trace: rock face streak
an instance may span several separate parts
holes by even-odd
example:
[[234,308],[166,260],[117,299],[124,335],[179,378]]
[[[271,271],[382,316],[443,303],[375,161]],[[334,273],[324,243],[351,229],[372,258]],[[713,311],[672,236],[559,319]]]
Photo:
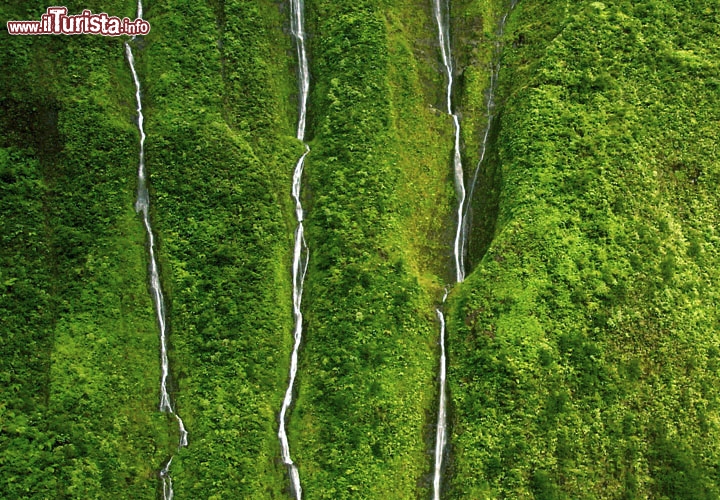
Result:
[[[292,186],[292,196],[295,203],[297,226],[295,231],[292,272],[293,284],[293,312],[295,321],[294,334],[294,343],[291,356],[289,380],[280,412],[278,436],[280,441],[283,464],[287,466],[291,483],[292,495],[298,500],[303,496],[298,469],[292,460],[286,430],[287,413],[293,401],[293,392],[298,366],[298,352],[302,340],[303,326],[303,317],[301,309],[303,286],[308,263],[309,253],[304,236],[304,215],[300,197],[302,175],[305,160],[310,151],[309,145],[305,144],[305,151],[296,164],[293,175]],[[297,48],[298,66],[298,80],[299,92],[297,138],[304,142],[309,88],[309,72],[304,29],[304,0],[291,0],[291,32]]]
[[[160,332],[161,367],[160,398],[159,410],[174,415],[178,424],[180,437],[178,448],[188,446],[188,434],[181,418],[173,409],[171,400],[167,387],[169,375],[169,363],[167,341],[167,330],[164,299],[160,283],[159,270],[155,254],[155,239],[149,216],[150,199],[147,184],[147,177],[144,158],[144,145],[146,137],[144,130],[144,120],[141,96],[141,88],[131,47],[127,42],[125,48],[126,54],[136,88],[137,120],[140,137],[140,145],[137,194],[135,206],[136,211],[141,214],[148,240],[150,286]],[[173,457],[170,457],[160,471],[160,475],[163,486],[163,500],[172,500],[174,495],[172,480],[169,474],[169,470]],[[138,18],[142,18],[142,3],[138,1]]]

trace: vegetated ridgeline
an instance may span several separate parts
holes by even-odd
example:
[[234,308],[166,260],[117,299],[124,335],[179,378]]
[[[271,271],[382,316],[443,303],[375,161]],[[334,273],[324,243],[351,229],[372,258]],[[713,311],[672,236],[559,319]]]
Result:
[[519,2],[508,25],[497,94],[503,110],[497,114],[487,159],[501,181],[496,227],[490,247],[448,301],[447,326],[453,341],[448,346],[448,381],[453,411],[453,463],[444,485],[447,498],[720,498],[720,436],[718,366],[718,319],[720,244],[717,207],[720,166],[716,124],[720,118],[718,4],[704,1],[597,1],[559,2]]
[[286,388],[293,323],[291,275],[293,212],[288,194],[293,166],[301,154],[296,136],[295,109],[289,98],[298,87],[287,69],[295,60],[290,36],[283,36],[282,26],[287,17],[272,1],[247,2],[242,0],[180,3],[170,0],[154,0],[151,19],[152,31],[144,38],[143,51],[135,56],[148,72],[148,82],[142,81],[147,139],[145,150],[151,181],[151,209],[170,329],[173,401],[191,433],[191,444],[174,455],[171,471],[177,498],[279,498],[287,488],[287,473],[281,461],[278,434],[278,415]]
[[[155,240],[149,214],[150,203],[144,157],[144,145],[146,137],[143,124],[144,120],[142,106],[140,81],[136,71],[134,57],[130,46],[126,41],[125,46],[128,61],[136,88],[137,116],[140,139],[137,196],[135,207],[137,212],[142,214],[143,223],[147,232],[149,259],[150,284],[160,332],[161,364],[160,399],[159,410],[173,414],[177,421],[180,435],[178,447],[184,447],[188,445],[187,431],[181,418],[173,409],[167,386],[170,371],[167,344],[167,330],[164,299],[160,284],[159,270],[155,253]],[[171,456],[159,473],[163,484],[163,500],[172,500],[174,494],[172,480],[169,474],[169,469],[172,462]],[[142,3],[138,1],[138,18],[142,18]]]
[[[307,238],[312,253],[303,298],[307,342],[303,345],[300,381],[290,428],[295,443],[294,456],[300,466],[304,495],[308,498],[352,499],[362,495],[367,498],[400,499],[426,496],[429,485],[418,480],[427,472],[429,458],[424,437],[427,410],[433,403],[435,361],[430,340],[436,320],[431,298],[423,290],[405,248],[414,243],[398,230],[410,217],[410,203],[402,197],[401,178],[419,166],[408,163],[396,147],[400,122],[408,126],[408,117],[396,112],[399,104],[413,103],[423,113],[424,103],[406,87],[397,89],[396,82],[412,82],[417,72],[409,38],[389,23],[399,26],[403,18],[396,15],[414,11],[412,2],[393,3],[322,0],[307,4],[307,27],[313,26],[309,56],[312,62],[312,91],[310,99],[313,152],[308,158],[303,187],[312,194],[305,225]],[[446,202],[442,173],[437,173],[439,196]]]
[[[302,341],[303,319],[301,308],[303,286],[308,264],[309,252],[305,239],[303,222],[304,216],[301,201],[301,185],[304,163],[310,149],[306,143],[305,151],[297,162],[293,173],[292,186],[292,197],[295,203],[297,226],[295,231],[292,270],[292,287],[293,313],[295,321],[294,332],[294,342],[291,356],[289,380],[280,412],[278,436],[280,440],[283,463],[287,466],[289,472],[293,496],[299,500],[302,496],[302,489],[298,470],[291,457],[286,430],[286,415],[293,401],[294,382],[296,378],[298,365],[298,352]],[[299,111],[297,130],[297,139],[304,141],[309,83],[309,72],[304,29],[304,0],[291,0],[291,32],[297,48],[298,63]]]

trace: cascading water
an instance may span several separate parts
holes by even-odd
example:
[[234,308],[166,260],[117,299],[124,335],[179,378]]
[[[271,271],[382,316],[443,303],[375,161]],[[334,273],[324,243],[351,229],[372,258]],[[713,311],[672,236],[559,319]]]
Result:
[[461,127],[459,118],[452,108],[452,94],[454,82],[454,70],[450,45],[449,28],[449,7],[447,1],[434,0],[434,13],[438,29],[438,34],[443,64],[447,78],[446,101],[448,114],[452,117],[455,131],[454,138],[454,151],[453,162],[456,190],[458,197],[458,207],[457,211],[458,221],[453,252],[456,266],[456,282],[462,282],[465,277],[462,234],[463,218],[463,208],[466,196],[460,146]]
[[514,7],[518,4],[518,0],[512,0],[507,10],[500,20],[496,34],[494,53],[494,65],[491,72],[490,81],[486,95],[486,107],[487,121],[482,140],[479,159],[474,171],[463,213],[462,241],[463,243],[461,250],[464,254],[467,250],[467,244],[469,237],[469,214],[472,200],[480,168],[485,159],[491,129],[493,125],[495,116],[494,112],[495,106],[495,92],[498,80],[500,68],[500,55],[502,47],[502,38],[507,20]]
[[[439,500],[441,480],[442,459],[446,442],[446,364],[445,341],[445,318],[442,309],[438,308],[436,312],[440,325],[440,342],[441,350],[439,380],[440,391],[438,407],[438,421],[436,433],[435,460],[435,464],[433,480],[433,495],[435,500]],[[443,305],[447,297],[448,292],[446,291],[443,297]]]
[[[167,388],[167,383],[169,376],[169,364],[167,344],[167,333],[164,300],[160,281],[158,264],[155,255],[155,241],[149,215],[150,200],[148,191],[144,157],[144,144],[146,137],[144,130],[144,120],[141,97],[141,88],[139,78],[135,68],[135,62],[130,44],[125,43],[125,49],[136,89],[135,95],[137,105],[138,127],[140,135],[140,145],[137,194],[135,206],[136,212],[141,213],[148,239],[150,284],[160,332],[161,364],[160,399],[159,410],[173,415],[177,421],[180,435],[178,449],[188,445],[188,435],[181,417],[174,412]],[[163,500],[172,500],[174,494],[169,469],[172,462],[172,456],[161,469],[160,474],[163,484]],[[138,18],[142,18],[142,3],[138,1]]]
[[[448,114],[452,116],[455,128],[453,165],[454,169],[456,190],[458,198],[457,217],[457,225],[453,251],[456,270],[456,282],[462,282],[465,278],[465,265],[464,261],[469,231],[468,218],[470,205],[480,166],[484,160],[491,129],[495,104],[494,96],[500,67],[499,60],[500,42],[508,16],[519,0],[511,0],[510,6],[499,22],[494,56],[496,63],[491,74],[490,84],[486,96],[486,102],[488,119],[482,141],[480,157],[473,175],[469,193],[466,193],[460,148],[460,140],[461,130],[459,116],[452,110],[453,66],[449,33],[449,9],[448,0],[433,0],[434,14],[438,29],[438,34],[443,64],[447,78],[447,87],[446,94]],[[441,352],[439,374],[439,396],[433,483],[433,500],[440,500],[440,493],[442,477],[443,457],[447,440],[446,429],[446,407],[447,403],[446,388],[446,378],[447,364],[445,344],[446,327],[444,314],[441,307],[436,312],[440,325],[440,346]],[[442,302],[444,305],[448,294],[446,289]]]
[[[447,0],[433,0],[434,14],[438,29],[438,36],[443,64],[447,78],[446,99],[447,113],[452,117],[455,129],[453,163],[456,190],[458,198],[457,216],[458,220],[453,249],[456,272],[456,282],[462,282],[465,277],[463,250],[464,244],[462,240],[463,232],[463,208],[466,196],[460,146],[461,127],[459,118],[452,108],[452,94],[454,81],[453,72],[454,72],[449,33],[449,6]],[[439,390],[438,415],[436,431],[433,483],[433,500],[439,500],[440,496],[441,478],[443,459],[446,442],[446,365],[445,342],[445,320],[443,310],[439,307],[436,311],[441,326],[440,337],[440,346],[441,352],[439,372]],[[443,305],[447,297],[447,290],[443,299]]]
[[[279,416],[279,426],[278,435],[280,442],[283,463],[288,467],[293,496],[298,500],[303,496],[298,469],[292,460],[286,431],[286,421],[287,413],[293,401],[293,393],[298,364],[298,353],[302,338],[303,328],[303,318],[301,310],[302,291],[309,258],[309,252],[304,237],[304,214],[300,199],[301,181],[305,160],[311,149],[305,143],[305,151],[296,164],[293,175],[292,194],[296,209],[297,226],[295,232],[292,272],[293,282],[293,312],[295,321],[293,350],[291,356],[289,379]],[[309,72],[304,29],[304,0],[291,0],[291,32],[297,48],[299,81],[299,115],[297,131],[297,138],[304,142],[309,82]]]

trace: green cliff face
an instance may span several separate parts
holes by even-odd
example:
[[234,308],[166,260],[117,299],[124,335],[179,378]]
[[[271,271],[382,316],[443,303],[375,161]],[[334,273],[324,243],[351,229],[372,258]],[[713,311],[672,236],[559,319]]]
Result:
[[590,2],[557,6],[523,1],[512,18],[501,80],[503,107],[492,158],[498,179],[499,201],[492,242],[469,279],[453,294],[450,348],[453,407],[453,466],[449,476],[449,498],[718,498],[718,483],[718,278],[717,185],[720,173],[716,143],[718,117],[717,6],[706,2]]
[[[134,205],[139,144],[133,84],[121,36],[0,36],[0,491],[5,499],[159,499],[158,471],[171,454],[175,499],[290,498],[277,436],[278,414],[287,382],[293,329],[291,263],[295,215],[290,193],[292,170],[304,148],[295,138],[297,114],[296,54],[290,38],[289,3],[268,0],[147,0],[143,13],[153,29],[132,43],[142,87],[151,206],[169,327],[172,398],[189,432],[189,447],[177,450],[177,425],[159,410],[159,334],[148,286],[146,236]],[[478,163],[488,117],[486,100],[492,70],[499,66],[492,126],[474,194],[466,281],[452,287],[446,309],[450,429],[442,498],[633,499],[712,499],[720,496],[720,383],[718,185],[720,170],[717,150],[720,10],[714,1],[519,1],[501,35],[497,25],[509,6],[502,0],[450,0],[451,34],[457,82],[452,99],[463,125],[462,150],[467,182]],[[288,432],[306,499],[430,499],[437,399],[438,325],[435,310],[454,275],[452,251],[457,203],[452,174],[453,122],[445,112],[445,82],[430,0],[305,0],[311,82],[303,195],[310,260],[303,298],[305,333]],[[66,4],[71,15],[84,9],[135,18],[136,2],[88,0]],[[0,20],[36,20],[50,4],[16,0],[0,5]]]
[[284,111],[287,105],[281,92],[293,82],[286,66],[268,65],[291,48],[281,33],[282,14],[272,5],[227,1],[210,5],[194,2],[159,2],[149,5],[146,15],[154,27],[140,56],[147,93],[147,160],[157,201],[154,212],[161,241],[161,255],[168,298],[177,406],[190,434],[190,446],[179,451],[171,471],[178,498],[251,498],[280,497],[284,488],[282,468],[277,463],[276,415],[284,389],[291,337],[288,260],[291,238],[283,211],[294,153],[300,149],[291,142],[292,126]]
[[[0,398],[0,470],[4,498],[99,498],[105,494],[129,498],[152,498],[158,488],[154,470],[169,448],[165,420],[154,411],[159,370],[153,311],[146,284],[143,233],[132,208],[137,162],[137,139],[131,111],[132,94],[121,44],[97,37],[12,37],[2,33],[0,173],[1,267],[0,321],[2,390]],[[45,7],[32,2],[8,2],[1,9],[2,19],[38,19]],[[122,14],[127,10],[117,2],[106,7]]]

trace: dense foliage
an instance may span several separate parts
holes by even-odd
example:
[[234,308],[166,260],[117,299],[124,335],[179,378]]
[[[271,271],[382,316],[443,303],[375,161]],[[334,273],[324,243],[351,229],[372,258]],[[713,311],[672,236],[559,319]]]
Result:
[[[291,41],[288,2],[272,0],[155,0],[144,5],[151,32],[134,40],[87,36],[0,36],[0,461],[2,498],[157,498],[159,469],[171,454],[176,499],[287,498],[289,489],[276,434],[292,344],[291,261],[295,216],[290,194],[292,169],[304,148],[294,137],[297,115],[296,53]],[[493,128],[474,194],[469,279],[453,288],[447,304],[452,437],[443,495],[448,498],[627,499],[711,499],[720,497],[719,324],[718,154],[720,9],[710,0],[520,1],[501,36],[497,28],[509,0],[451,0],[450,7],[455,74],[454,107],[463,121],[462,153],[468,181],[478,161],[488,115],[486,103],[491,71],[500,63]],[[304,295],[305,337],[288,431],[306,499],[401,499],[429,497],[437,404],[438,327],[435,312],[446,284],[451,282],[456,200],[452,177],[453,124],[445,109],[445,83],[430,0],[305,0],[311,77],[304,194],[310,262]],[[159,354],[158,330],[147,284],[146,235],[133,208],[139,147],[133,84],[122,43],[132,44],[142,85],[151,207],[168,315],[173,403],[190,432],[190,446],[178,450],[175,420],[158,411]],[[135,17],[135,0],[73,0],[67,8]],[[0,21],[38,19],[48,6],[38,1],[10,0],[0,5]]]
[[[0,473],[4,498],[49,498],[152,497],[157,488],[155,465],[168,449],[166,421],[155,413],[158,373],[156,328],[145,280],[143,234],[132,209],[137,139],[131,116],[125,112],[132,90],[125,73],[122,45],[116,40],[80,37],[62,40],[52,38],[3,36],[0,159],[0,231],[2,235],[2,294],[0,298],[0,337],[2,341],[2,394],[0,406]],[[46,6],[36,2],[9,2],[2,9],[2,19],[37,19]],[[107,3],[106,8],[124,12],[123,6]]]
[[718,5],[710,2],[605,2],[542,5],[521,2],[507,40],[502,87],[506,101],[497,135],[495,160],[501,181],[497,227],[490,249],[454,298],[451,332],[454,465],[450,476],[451,498],[718,498],[719,391],[717,381],[718,332],[718,158],[716,144],[718,118]]
[[293,126],[284,116],[293,80],[287,61],[275,55],[291,49],[289,39],[281,35],[282,15],[272,2],[226,1],[208,5],[196,2],[154,2],[145,13],[153,28],[139,57],[147,93],[147,155],[155,204],[153,213],[160,239],[160,255],[169,307],[173,366],[177,390],[177,409],[190,433],[190,446],[179,451],[172,468],[177,498],[282,498],[285,487],[276,434],[276,419],[287,378],[292,326],[289,257],[292,245],[291,228],[281,209],[287,199],[295,157],[302,149],[292,140]]
[[[292,435],[307,498],[404,498],[427,495],[427,482],[418,482],[430,470],[428,429],[431,423],[434,388],[436,330],[431,295],[419,285],[418,274],[439,268],[428,256],[442,257],[437,242],[424,241],[407,229],[439,232],[442,221],[433,218],[435,209],[447,207],[445,145],[437,146],[429,125],[442,126],[444,120],[428,110],[415,55],[402,31],[418,29],[416,22],[429,24],[429,16],[406,24],[399,14],[408,12],[409,2],[384,11],[368,2],[332,2],[314,2],[308,18],[311,32],[314,87],[311,103],[313,118],[311,152],[307,162],[309,270],[306,289],[307,341],[303,350],[298,400]],[[422,190],[427,199],[412,208],[401,195]],[[422,155],[430,160],[425,166],[416,161]],[[412,129],[423,117],[429,121],[417,129]],[[403,159],[398,144],[411,152]],[[412,220],[420,221],[413,229]]]

